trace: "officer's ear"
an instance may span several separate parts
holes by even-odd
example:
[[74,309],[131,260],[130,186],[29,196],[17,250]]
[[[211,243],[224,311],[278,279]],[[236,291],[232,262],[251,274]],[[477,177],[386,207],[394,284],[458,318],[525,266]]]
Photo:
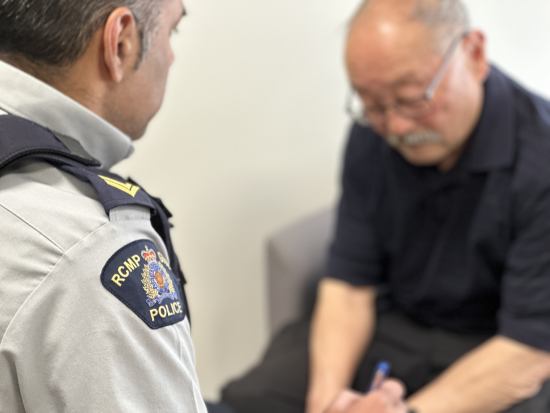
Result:
[[136,24],[135,17],[129,8],[125,7],[121,7],[113,11],[108,19],[104,29],[104,57],[106,66],[108,70],[110,79],[115,83],[119,83],[129,71],[134,71],[138,60],[141,48],[140,34]]

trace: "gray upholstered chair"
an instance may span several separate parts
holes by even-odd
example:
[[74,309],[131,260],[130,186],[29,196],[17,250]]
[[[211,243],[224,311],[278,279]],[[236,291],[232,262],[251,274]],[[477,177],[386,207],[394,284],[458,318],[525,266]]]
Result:
[[310,313],[313,307],[317,282],[322,277],[325,267],[326,255],[332,235],[335,218],[335,210],[331,208],[314,214],[286,228],[269,238],[267,244],[267,253],[269,304],[269,322],[271,336],[275,333],[286,324]]

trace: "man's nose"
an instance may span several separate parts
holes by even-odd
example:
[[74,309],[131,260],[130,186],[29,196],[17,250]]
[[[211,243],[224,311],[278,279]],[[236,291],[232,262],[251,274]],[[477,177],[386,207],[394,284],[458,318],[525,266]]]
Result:
[[416,124],[414,120],[403,116],[393,108],[388,108],[385,115],[386,115],[386,131],[388,135],[403,136],[412,133],[415,129]]

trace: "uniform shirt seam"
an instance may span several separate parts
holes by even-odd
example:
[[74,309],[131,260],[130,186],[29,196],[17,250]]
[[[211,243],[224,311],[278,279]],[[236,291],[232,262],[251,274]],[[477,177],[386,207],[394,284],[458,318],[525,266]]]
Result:
[[48,236],[22,217],[1,203],[0,202],[0,207],[1,207],[25,224],[46,239],[64,254],[65,250],[56,242],[50,237]]
[[34,294],[47,279],[56,268],[61,260],[65,257],[65,255],[82,242],[88,238],[93,235],[104,227],[112,223],[108,222],[103,224],[87,235],[79,240],[65,251],[63,252],[52,268],[49,269],[44,277],[23,302],[18,309],[14,314],[7,326],[3,336],[0,339],[0,350],[1,350],[4,339],[8,334],[10,329],[11,325],[16,318],[19,313],[31,299]]

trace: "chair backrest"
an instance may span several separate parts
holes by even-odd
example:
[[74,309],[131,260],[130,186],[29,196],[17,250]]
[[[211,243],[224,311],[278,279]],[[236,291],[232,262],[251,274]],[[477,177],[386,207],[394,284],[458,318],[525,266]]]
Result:
[[313,305],[317,281],[321,278],[324,272],[328,247],[332,236],[335,218],[335,211],[333,207],[314,214],[286,228],[269,238],[267,242],[267,263],[270,331],[272,335],[287,323],[307,314],[311,309]]

